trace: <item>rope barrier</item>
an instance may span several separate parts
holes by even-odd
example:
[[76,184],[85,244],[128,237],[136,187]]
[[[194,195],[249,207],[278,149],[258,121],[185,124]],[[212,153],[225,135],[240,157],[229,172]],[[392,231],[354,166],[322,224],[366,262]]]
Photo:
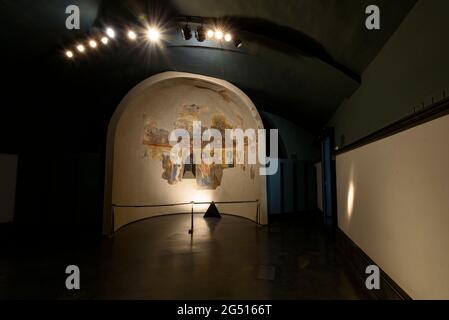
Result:
[[122,205],[112,204],[112,229],[115,234],[115,208],[149,208],[166,207],[170,207],[187,205],[191,205],[191,228],[188,233],[193,235],[193,206],[196,205],[213,204],[211,203],[220,204],[236,204],[253,203],[257,203],[256,214],[256,224],[260,224],[259,204],[259,200],[246,200],[242,201],[204,201],[196,202],[196,201],[177,203],[170,204],[148,205]]

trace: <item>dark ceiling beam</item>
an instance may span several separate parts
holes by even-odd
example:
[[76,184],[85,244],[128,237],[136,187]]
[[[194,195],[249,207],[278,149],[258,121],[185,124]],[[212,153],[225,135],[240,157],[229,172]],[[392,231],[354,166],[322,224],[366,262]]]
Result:
[[295,29],[288,27],[279,25],[268,20],[248,17],[224,16],[219,18],[213,17],[187,16],[178,14],[169,1],[153,0],[140,0],[126,1],[110,0],[102,2],[99,18],[103,22],[108,18],[112,18],[112,21],[119,21],[123,22],[129,20],[138,23],[142,15],[147,19],[157,16],[161,22],[169,28],[176,28],[177,24],[188,22],[195,23],[203,23],[207,25],[215,25],[224,27],[240,37],[245,41],[251,41],[275,50],[294,56],[298,55],[316,58],[342,73],[359,84],[361,83],[361,75],[335,60],[322,44],[311,37]]
[[185,22],[200,23],[207,25],[223,26],[232,31],[244,40],[256,42],[261,44],[274,50],[281,51],[287,54],[294,55],[299,55],[316,58],[341,72],[353,80],[360,84],[361,82],[361,76],[346,66],[335,60],[321,44],[314,39],[303,33],[289,27],[281,26],[267,20],[255,18],[241,17],[224,17],[218,18],[187,16],[178,16],[175,20],[179,23]]

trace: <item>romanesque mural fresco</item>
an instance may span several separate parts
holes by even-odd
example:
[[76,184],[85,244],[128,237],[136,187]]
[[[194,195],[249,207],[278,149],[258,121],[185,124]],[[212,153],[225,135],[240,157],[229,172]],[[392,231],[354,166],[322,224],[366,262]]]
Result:
[[[194,104],[182,106],[177,114],[171,128],[161,127],[158,120],[146,115],[143,116],[143,145],[145,146],[144,157],[161,162],[162,172],[161,178],[166,180],[168,184],[173,185],[181,182],[185,179],[195,179],[197,189],[214,190],[220,186],[226,169],[237,167],[235,164],[185,164],[174,164],[170,159],[170,154],[171,146],[169,142],[169,132],[175,128],[185,129],[189,132],[191,137],[193,137],[193,121],[202,121],[202,132],[210,128],[217,129],[225,138],[225,129],[241,128],[243,124],[243,119],[237,115],[233,114],[233,121],[221,113],[211,113],[207,106],[201,106]],[[255,177],[253,165],[238,165],[243,171],[250,170],[250,178],[254,180]],[[233,152],[235,162],[235,150],[227,150],[224,147],[220,150],[215,149],[215,152],[222,152],[223,160],[226,152]],[[201,147],[204,147],[209,142],[203,142]],[[245,145],[249,144],[245,138]],[[191,139],[191,148],[193,143],[193,139]]]

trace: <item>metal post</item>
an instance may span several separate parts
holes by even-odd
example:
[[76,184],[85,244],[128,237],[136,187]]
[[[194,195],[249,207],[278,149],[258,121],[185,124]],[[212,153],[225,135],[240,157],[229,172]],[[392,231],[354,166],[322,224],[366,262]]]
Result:
[[260,224],[260,220],[259,205],[259,201],[257,198],[256,205],[256,223],[259,224]]
[[115,207],[116,206],[112,205],[112,209],[111,224],[111,231],[109,235],[110,239],[111,238],[114,236],[115,232]]
[[189,230],[189,234],[193,235],[194,225],[193,218],[194,220],[193,213],[193,207],[194,203],[192,200],[191,205],[191,229]]

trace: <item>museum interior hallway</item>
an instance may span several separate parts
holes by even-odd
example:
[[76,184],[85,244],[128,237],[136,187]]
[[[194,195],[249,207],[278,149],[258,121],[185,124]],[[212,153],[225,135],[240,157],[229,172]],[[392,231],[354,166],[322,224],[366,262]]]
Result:
[[[185,214],[156,217],[133,223],[119,230],[113,238],[93,239],[44,239],[43,235],[26,241],[21,237],[8,242],[8,248],[1,248],[2,252],[7,251],[7,258],[2,260],[0,267],[0,299],[19,299],[241,299],[369,299],[373,298],[365,288],[363,279],[357,278],[351,267],[346,264],[323,227],[318,214],[312,213],[301,219],[293,218],[283,219],[263,227],[243,218],[225,215],[220,219],[209,218],[205,220],[201,214],[195,214],[193,238],[188,233],[190,226],[190,214]],[[81,272],[81,290],[69,291],[64,288],[65,266],[77,262]]]
[[[0,1],[2,84],[0,124],[0,299],[165,299],[365,299],[392,300],[449,299],[449,140],[449,0],[424,0],[280,0],[49,0],[45,1]],[[205,220],[202,216],[212,202],[223,216],[220,220]],[[68,28],[69,23],[79,5],[79,28]],[[195,212],[193,235],[189,235],[191,212]],[[81,286],[71,285],[70,280],[76,282],[78,266]]]

